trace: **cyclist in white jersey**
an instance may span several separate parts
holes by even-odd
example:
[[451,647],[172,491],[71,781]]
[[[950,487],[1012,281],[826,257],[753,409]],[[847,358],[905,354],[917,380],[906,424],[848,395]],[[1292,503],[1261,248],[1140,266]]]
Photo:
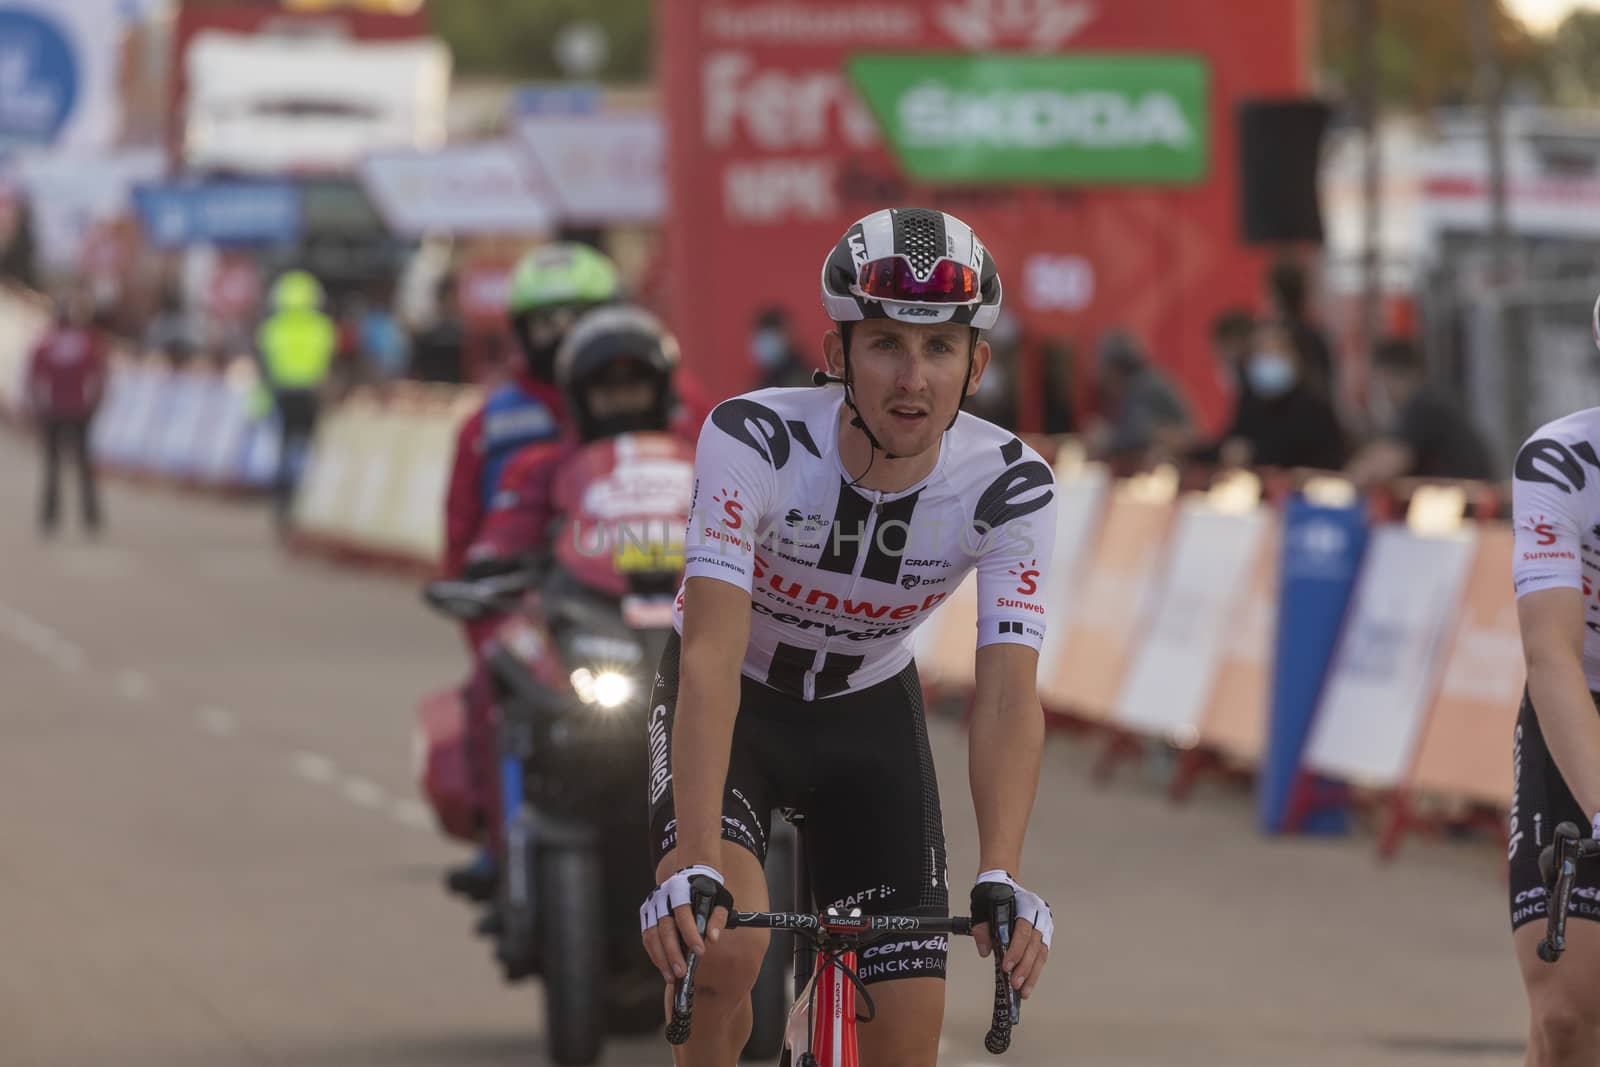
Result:
[[[1048,904],[1018,883],[1024,833],[1037,787],[1044,722],[1034,683],[1045,624],[1044,588],[1056,521],[1052,470],[1013,434],[958,410],[977,388],[991,355],[981,336],[998,314],[1002,288],[994,262],[967,225],[945,213],[905,207],[877,212],[852,225],[823,264],[823,304],[838,327],[823,340],[828,369],[813,389],[763,389],[719,404],[700,435],[685,574],[674,623],[681,637],[665,653],[650,703],[652,843],[660,884],[641,907],[642,939],[667,983],[682,974],[685,947],[704,953],[698,974],[693,1035],[676,1053],[679,1064],[733,1067],[751,1028],[749,996],[768,942],[763,930],[722,931],[726,908],[761,909],[768,903],[762,868],[773,807],[799,810],[818,903],[895,914],[949,914],[943,831],[910,635],[973,569],[977,571],[979,613],[969,772],[981,842],[973,895],[975,915],[996,885],[1014,889],[1020,919],[1006,965],[1023,996],[1031,994],[1045,966],[1053,923]],[[935,1064],[943,1011],[944,937],[881,942],[863,956],[859,975],[873,990],[877,1017],[860,1028],[862,1062],[914,1066]],[[690,916],[691,880],[717,888],[718,907],[702,941]]]
[[[1600,836],[1600,510],[1600,408],[1589,408],[1540,427],[1520,449],[1514,468],[1514,578],[1527,671],[1527,684],[1513,742],[1514,793],[1509,828],[1510,902],[1517,957],[1530,1003],[1529,1065],[1538,1067],[1600,1063],[1600,868],[1581,863],[1568,915],[1589,921],[1567,925],[1568,952],[1555,967],[1538,960],[1535,948],[1545,933],[1546,891],[1537,862],[1556,825],[1568,820]],[[1600,346],[1600,303],[1595,308],[1596,343]]]

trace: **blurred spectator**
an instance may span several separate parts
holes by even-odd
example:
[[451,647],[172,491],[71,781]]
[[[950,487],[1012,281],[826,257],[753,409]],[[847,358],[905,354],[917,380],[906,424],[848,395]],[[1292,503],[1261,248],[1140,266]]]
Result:
[[[1254,340],[1242,362],[1234,367],[1240,375],[1240,401],[1231,424],[1213,448],[1197,453],[1195,458],[1235,466],[1310,467],[1335,471],[1343,465],[1345,452],[1342,434],[1335,412],[1326,397],[1312,391],[1302,381],[1303,354],[1296,349],[1289,324],[1269,318],[1256,325],[1247,340]],[[1231,361],[1238,358],[1231,341],[1236,340],[1237,320],[1227,320],[1229,345],[1217,345],[1218,361]],[[1213,335],[1220,339],[1222,320]]]
[[331,319],[320,310],[324,297],[323,288],[314,276],[304,270],[289,270],[273,284],[270,301],[274,311],[258,328],[257,343],[265,387],[269,390],[280,422],[281,438],[278,469],[274,489],[274,512],[280,533],[287,532],[297,476],[314,430],[319,406],[319,392],[329,377],[337,342],[337,331]]
[[388,286],[375,285],[354,302],[355,309],[354,324],[357,343],[365,372],[364,377],[370,380],[387,381],[404,376],[409,360],[409,342],[391,306],[391,292]]
[[144,332],[143,346],[146,351],[160,354],[175,365],[181,365],[187,361],[194,348],[193,332],[182,305],[182,296],[174,284],[163,289],[158,308]]
[[757,388],[811,386],[813,367],[802,355],[792,336],[788,312],[780,306],[769,306],[757,313],[750,339],[750,355],[759,368]]
[[10,231],[0,244],[0,279],[9,279],[26,288],[38,288],[34,230],[30,208],[25,198],[18,196],[14,207],[15,217]]
[[463,354],[465,332],[458,300],[456,277],[446,274],[438,280],[435,288],[434,305],[435,311],[431,324],[413,334],[411,341],[411,362],[409,376],[419,381],[458,384],[464,381]]
[[1124,331],[1115,331],[1102,338],[1096,359],[1097,391],[1105,420],[1089,433],[1087,443],[1091,454],[1114,459],[1165,458],[1187,451],[1193,438],[1192,425],[1187,407],[1173,384],[1151,364],[1133,337]]
[[108,368],[109,342],[94,320],[88,295],[80,290],[61,296],[57,306],[57,321],[31,353],[27,374],[27,404],[39,427],[44,465],[44,477],[39,523],[42,534],[53,535],[58,525],[60,470],[63,452],[70,451],[79,473],[81,518],[85,530],[97,534],[102,523],[94,469],[89,452],[90,424],[103,394]]
[[966,410],[977,416],[1007,429],[1014,429],[1017,421],[1017,393],[1019,382],[1019,353],[1020,324],[1012,313],[1003,309],[994,326],[984,335],[991,347],[991,359],[975,393],[966,401]]
[[1280,261],[1272,267],[1268,275],[1269,305],[1273,315],[1287,323],[1296,349],[1301,355],[1303,385],[1312,391],[1330,399],[1334,396],[1334,368],[1330,345],[1323,330],[1311,320],[1308,310],[1308,282],[1304,268],[1290,261]]
[[1361,487],[1402,477],[1483,479],[1492,476],[1489,452],[1481,436],[1459,403],[1441,387],[1429,382],[1422,354],[1411,341],[1401,338],[1389,338],[1380,343],[1374,355],[1372,390],[1376,424],[1383,428],[1378,438],[1360,450],[1347,467],[1347,475]]
[[1077,433],[1077,411],[1074,362],[1075,354],[1067,343],[1060,339],[1052,338],[1043,342],[1040,352],[1043,363],[1044,387],[1044,431],[1049,435]]

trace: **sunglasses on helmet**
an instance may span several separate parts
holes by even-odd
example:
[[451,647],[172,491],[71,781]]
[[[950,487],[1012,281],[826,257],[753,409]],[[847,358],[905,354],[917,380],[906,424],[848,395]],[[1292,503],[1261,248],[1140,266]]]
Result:
[[880,301],[909,303],[963,305],[976,303],[982,298],[978,271],[972,267],[947,257],[939,257],[926,278],[918,278],[907,255],[897,254],[863,263],[858,270],[857,280],[852,290],[856,295]]

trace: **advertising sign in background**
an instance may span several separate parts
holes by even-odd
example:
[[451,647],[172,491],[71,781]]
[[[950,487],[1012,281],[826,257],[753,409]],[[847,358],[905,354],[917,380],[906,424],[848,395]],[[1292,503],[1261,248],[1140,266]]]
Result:
[[[757,375],[748,344],[756,312],[771,304],[789,310],[806,350],[820,360],[820,338],[828,325],[817,293],[822,259],[853,220],[884,206],[915,204],[947,210],[975,226],[1002,270],[1009,307],[1021,314],[1026,338],[1057,337],[1074,347],[1082,372],[1103,333],[1124,326],[1139,335],[1159,364],[1173,371],[1207,424],[1215,427],[1224,409],[1206,338],[1214,316],[1232,305],[1258,306],[1265,257],[1241,245],[1238,232],[1235,109],[1241,98],[1295,94],[1306,84],[1303,42],[1309,11],[1303,0],[1212,0],[1030,0],[1025,4],[956,0],[794,3],[778,0],[665,0],[657,26],[662,97],[666,102],[669,203],[665,214],[668,302],[690,371],[725,395],[751,388]],[[925,179],[907,171],[850,76],[856,57],[925,53],[930,74],[946,70],[952,50],[981,55],[985,66],[1005,55],[1049,64],[1101,54],[1190,62],[1204,71],[1202,139],[1202,170],[1193,181],[1159,185],[1097,178],[1088,184]],[[1024,379],[1023,397],[1038,403],[1040,378]],[[1037,412],[1024,404],[1024,429]]]
[[0,157],[17,149],[46,148],[92,151],[108,148],[115,137],[119,115],[117,76],[123,5],[117,0],[0,0]]
[[1207,73],[1205,61],[1194,57],[1122,55],[1060,56],[925,54],[859,55],[847,61],[852,81],[875,116],[904,172],[922,181],[1035,182],[1048,185],[1102,182],[1191,183],[1205,177],[1208,144]]

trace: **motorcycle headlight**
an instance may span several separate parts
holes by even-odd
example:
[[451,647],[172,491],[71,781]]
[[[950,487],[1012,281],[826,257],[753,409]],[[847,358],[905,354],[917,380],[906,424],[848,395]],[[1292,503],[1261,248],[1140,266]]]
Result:
[[605,710],[615,709],[628,702],[634,695],[635,685],[633,680],[625,674],[612,670],[592,671],[588,668],[579,668],[571,673],[570,679],[574,690],[585,704],[594,704]]

